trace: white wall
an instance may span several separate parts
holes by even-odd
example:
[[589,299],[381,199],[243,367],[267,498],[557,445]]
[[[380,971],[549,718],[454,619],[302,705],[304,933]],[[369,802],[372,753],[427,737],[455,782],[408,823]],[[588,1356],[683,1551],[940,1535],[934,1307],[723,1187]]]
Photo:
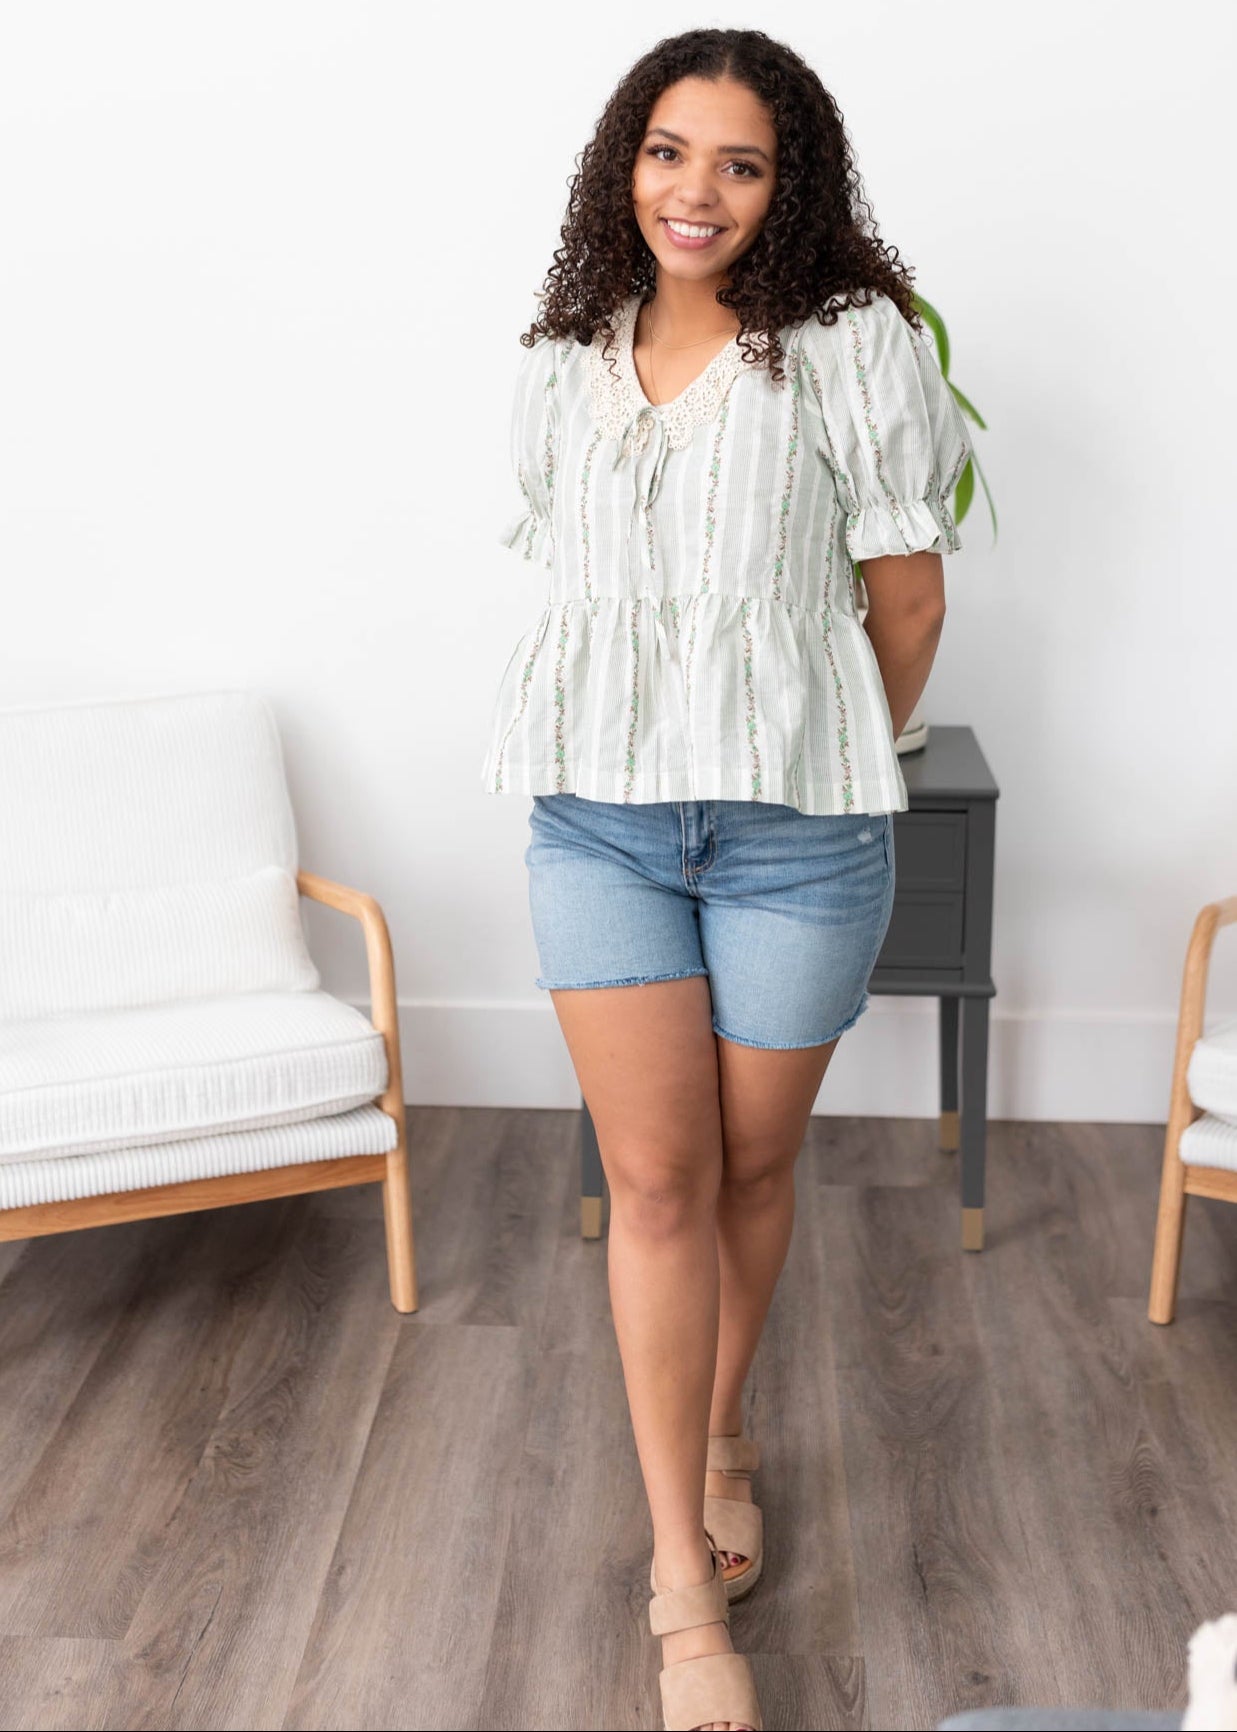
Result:
[[[760,25],[809,58],[842,106],[876,215],[952,328],[955,378],[990,420],[979,448],[1001,515],[995,546],[981,500],[962,527],[965,550],[947,561],[948,623],[922,707],[930,721],[973,725],[1000,785],[990,1106],[993,1117],[1162,1120],[1185,947],[1197,907],[1237,890],[1237,582],[1231,550],[1235,297],[1228,140],[1234,10],[1229,4],[980,4],[730,7],[544,5],[488,14],[407,4],[39,4],[0,10],[0,576],[0,705],[250,685],[268,694],[281,721],[305,865],[378,894],[396,943],[412,1101],[573,1105],[580,1097],[547,995],[537,992],[524,863],[528,800],[480,791],[491,692],[516,639],[542,606],[542,581],[494,540],[513,505],[505,457],[510,385],[561,219],[569,174],[619,73],[661,36],[704,23]],[[881,997],[838,1050],[818,1110],[927,1115],[935,1111],[932,1004]],[[306,922],[332,991],[363,997],[363,956],[336,916],[311,908]],[[1221,934],[1210,1001],[1216,1016],[1237,1010],[1237,934]]]

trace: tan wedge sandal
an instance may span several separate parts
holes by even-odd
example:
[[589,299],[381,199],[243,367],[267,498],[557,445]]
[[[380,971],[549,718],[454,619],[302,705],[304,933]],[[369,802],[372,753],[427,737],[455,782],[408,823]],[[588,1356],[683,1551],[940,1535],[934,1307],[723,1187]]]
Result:
[[[676,1662],[662,1669],[659,1679],[665,1732],[687,1732],[720,1721],[751,1727],[754,1732],[764,1732],[749,1659],[736,1653],[721,1653]],[[729,1623],[729,1609],[717,1551],[712,1552],[713,1574],[708,1583],[657,1593],[650,1601],[650,1624],[653,1635],[659,1637],[716,1622]]]
[[[759,1506],[745,1500],[707,1495],[704,1500],[704,1522],[718,1551],[740,1554],[748,1561],[742,1564],[722,1566],[728,1602],[734,1602],[750,1592],[760,1578],[763,1564],[763,1516]],[[707,1471],[721,1473],[727,1478],[750,1480],[760,1463],[759,1446],[748,1437],[740,1436],[710,1436],[708,1440]]]

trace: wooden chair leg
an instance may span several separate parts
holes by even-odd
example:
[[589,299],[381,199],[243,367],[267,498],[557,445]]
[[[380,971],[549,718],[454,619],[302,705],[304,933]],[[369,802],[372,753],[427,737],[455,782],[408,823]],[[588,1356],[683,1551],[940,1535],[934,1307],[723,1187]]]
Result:
[[391,1303],[397,1311],[405,1314],[415,1312],[418,1304],[409,1174],[409,1162],[405,1130],[402,1124],[399,1145],[387,1155],[387,1174],[382,1186]]
[[1186,1171],[1178,1153],[1179,1132],[1176,1136],[1171,1124],[1166,1135],[1152,1265],[1149,1311],[1149,1321],[1160,1324],[1170,1324],[1174,1319],[1178,1293],[1187,1197],[1185,1186]]

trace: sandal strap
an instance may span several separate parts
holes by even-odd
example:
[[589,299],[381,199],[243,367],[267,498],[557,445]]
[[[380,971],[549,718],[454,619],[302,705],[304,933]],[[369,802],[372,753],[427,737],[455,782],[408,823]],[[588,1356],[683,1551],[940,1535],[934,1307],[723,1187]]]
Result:
[[[657,1585],[655,1569],[655,1558],[650,1558],[649,1585],[652,1594],[657,1595],[660,1591]],[[709,1544],[712,1553],[716,1554],[720,1549],[714,1541],[712,1534],[705,1529],[705,1537]],[[718,1569],[721,1574],[721,1567],[719,1562]]]
[[720,1435],[708,1437],[707,1471],[718,1471],[731,1475],[747,1477],[760,1467],[760,1451],[757,1443],[743,1435],[733,1436]]
[[750,1664],[746,1656],[731,1653],[704,1656],[675,1663],[660,1671],[660,1686],[665,1727],[671,1732],[686,1732],[718,1720],[740,1723],[764,1732]]
[[717,1622],[729,1623],[729,1608],[724,1579],[715,1550],[712,1555],[713,1575],[706,1583],[655,1593],[649,1604],[650,1625],[653,1636],[660,1636]]
[[763,1540],[763,1518],[760,1506],[735,1499],[712,1497],[706,1497],[704,1501],[704,1516],[718,1550],[739,1554],[755,1562],[761,1555]]

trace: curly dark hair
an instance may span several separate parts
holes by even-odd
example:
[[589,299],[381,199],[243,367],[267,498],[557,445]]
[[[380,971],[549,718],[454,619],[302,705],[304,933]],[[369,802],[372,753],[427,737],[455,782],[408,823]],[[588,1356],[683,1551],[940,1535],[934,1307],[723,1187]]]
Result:
[[608,351],[615,337],[613,318],[626,296],[655,288],[656,263],[635,219],[631,188],[633,168],[652,108],[664,90],[683,78],[734,79],[751,90],[768,110],[777,138],[777,173],[768,215],[754,243],[733,265],[715,300],[741,319],[739,338],[745,361],[767,363],[775,381],[783,378],[778,330],[813,316],[831,325],[846,307],[869,304],[876,293],[886,294],[915,329],[924,328],[912,294],[913,269],[899,260],[898,249],[881,241],[854,162],[842,114],[814,71],[788,47],[758,30],[707,28],[665,38],[637,61],[617,84],[571,179],[567,213],[536,321],[519,338],[527,349],[542,335],[588,343],[600,329]]

